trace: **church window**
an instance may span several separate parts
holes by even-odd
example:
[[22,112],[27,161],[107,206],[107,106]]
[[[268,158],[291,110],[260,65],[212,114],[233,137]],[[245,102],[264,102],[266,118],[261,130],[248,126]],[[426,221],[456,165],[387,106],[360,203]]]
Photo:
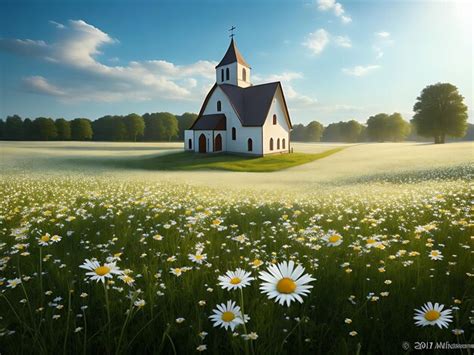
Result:
[[273,116],[273,125],[276,125],[277,123],[277,117],[275,113]]
[[236,140],[236,129],[234,126],[232,129],[232,140]]
[[242,78],[243,81],[247,81],[246,74],[246,69],[244,68],[242,68],[242,76],[243,80]]
[[221,101],[217,101],[217,110],[219,113],[222,109]]
[[225,81],[224,80],[224,69],[221,69],[221,82]]
[[277,142],[277,150],[281,149],[280,148],[280,140],[278,137]]
[[190,149],[191,151],[192,147],[192,139],[189,139],[188,142],[188,149]]
[[272,150],[273,152],[274,146],[274,142],[272,137],[270,140],[269,148],[271,152]]
[[229,68],[226,68],[226,80],[230,80],[230,72]]
[[249,138],[248,141],[248,150],[249,152],[253,151],[253,142],[251,138]]
[[282,140],[282,149],[286,149],[286,143],[284,137]]

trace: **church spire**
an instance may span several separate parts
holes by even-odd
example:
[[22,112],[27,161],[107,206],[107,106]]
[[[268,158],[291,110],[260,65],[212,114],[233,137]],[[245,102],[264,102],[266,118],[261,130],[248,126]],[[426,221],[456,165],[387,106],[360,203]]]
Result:
[[229,46],[224,56],[220,62],[216,67],[216,69],[222,66],[228,65],[236,62],[248,68],[250,68],[250,66],[248,65],[243,57],[239,51],[237,47],[233,37],[231,37],[231,41]]

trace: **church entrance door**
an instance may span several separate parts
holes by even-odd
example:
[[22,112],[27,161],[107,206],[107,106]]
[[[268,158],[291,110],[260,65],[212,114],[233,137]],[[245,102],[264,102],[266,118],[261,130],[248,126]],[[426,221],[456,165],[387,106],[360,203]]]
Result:
[[214,151],[217,152],[221,151],[222,149],[222,138],[221,134],[218,134],[215,138]]
[[201,134],[199,138],[199,153],[206,153],[206,138],[204,134]]

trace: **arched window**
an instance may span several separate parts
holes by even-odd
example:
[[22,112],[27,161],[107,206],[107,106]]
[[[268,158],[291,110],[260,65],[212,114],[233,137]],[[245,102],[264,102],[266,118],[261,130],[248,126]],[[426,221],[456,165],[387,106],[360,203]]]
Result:
[[191,151],[192,147],[192,139],[189,139],[188,142],[188,149],[190,149]]
[[230,72],[229,68],[226,68],[226,80],[230,80]]
[[269,144],[270,142],[269,147],[270,151],[273,151],[274,147],[274,143],[273,138],[271,138]]
[[236,129],[234,126],[232,129],[232,140],[236,140]]
[[248,150],[249,152],[253,151],[253,143],[252,139],[249,138],[248,141]]
[[282,140],[282,149],[286,149],[286,143],[284,137]]
[[276,125],[277,123],[277,117],[275,113],[273,116],[273,125]]
[[217,101],[217,111],[220,112],[222,108],[221,101]]
[[224,69],[221,69],[221,80],[223,83],[224,79]]
[[280,140],[278,137],[277,142],[277,150],[281,149],[280,148]]
[[244,68],[242,68],[242,79],[243,81],[247,81],[246,74],[246,69]]

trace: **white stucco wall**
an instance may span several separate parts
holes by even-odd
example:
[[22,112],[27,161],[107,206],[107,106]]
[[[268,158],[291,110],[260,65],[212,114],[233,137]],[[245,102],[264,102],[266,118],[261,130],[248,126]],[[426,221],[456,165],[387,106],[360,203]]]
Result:
[[[250,86],[250,68],[242,66],[242,65],[236,62],[228,65],[223,66],[216,69],[216,82],[219,84],[229,84],[236,85],[242,87],[246,87]],[[246,68],[247,76],[245,81],[243,81],[243,75],[242,68]],[[226,80],[226,76],[225,74],[227,68],[229,68],[230,74],[229,80]],[[221,73],[222,70],[224,70],[224,80],[222,80]]]
[[[194,131],[190,130],[185,130],[184,133],[184,144],[185,150],[189,151],[193,151],[195,149],[194,144]],[[192,143],[192,147],[193,148],[189,149],[189,139],[191,139]]]
[[[290,148],[290,143],[289,136],[290,130],[284,108],[283,98],[280,91],[278,89],[273,100],[265,122],[263,126],[263,154],[267,154],[289,152]],[[273,116],[275,113],[277,117],[277,124],[273,126]],[[273,147],[273,151],[270,150],[270,140],[272,137],[274,142]],[[280,149],[277,149],[277,140],[280,139]],[[285,139],[285,149],[283,149],[282,140]]]
[[[262,146],[262,127],[243,127],[238,117],[226,96],[220,88],[216,88],[212,94],[204,111],[204,114],[209,114],[224,113],[227,119],[225,136],[223,140],[223,148],[230,152],[259,155],[263,155]],[[253,151],[251,152],[247,151],[249,137],[253,142]],[[236,127],[236,140],[232,140],[232,127]],[[217,109],[217,101],[221,101],[222,110],[218,113]]]

